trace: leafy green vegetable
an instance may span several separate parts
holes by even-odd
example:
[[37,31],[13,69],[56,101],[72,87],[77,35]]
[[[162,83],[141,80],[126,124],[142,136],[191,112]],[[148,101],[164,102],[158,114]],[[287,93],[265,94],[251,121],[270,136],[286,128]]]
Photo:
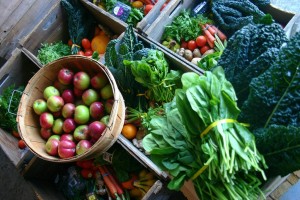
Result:
[[[18,131],[17,127],[16,116],[18,108],[24,88],[24,86],[15,87],[15,85],[11,85],[3,90],[3,92],[0,96],[0,127],[4,130],[11,133],[14,129],[14,131]],[[17,90],[14,92],[12,91]]]
[[206,71],[211,70],[216,67],[218,66],[218,61],[223,53],[227,46],[227,41],[226,39],[223,43],[217,35],[215,35],[216,40],[215,43],[215,52],[211,54],[209,54],[201,58],[201,60],[197,62],[197,66]]
[[83,38],[91,38],[94,31],[95,24],[95,20],[93,17],[83,5],[79,0],[61,0],[61,4],[67,15],[68,28],[70,39],[71,39],[73,43],[72,48],[71,50],[72,54],[77,54],[77,53],[80,49],[81,42]]
[[[141,21],[143,19],[144,15],[144,12],[143,14],[142,9],[132,7],[131,4],[131,2],[127,0],[118,0],[121,2],[125,4],[130,6],[131,8],[129,15],[126,21],[126,23],[134,26],[135,28],[137,24],[137,23]],[[107,12],[112,12],[113,8],[114,10],[115,5],[117,2],[117,0],[103,0],[103,4],[105,5],[105,8]]]
[[202,31],[200,24],[212,23],[213,22],[203,15],[198,14],[200,15],[192,16],[192,15],[190,10],[184,10],[176,17],[175,17],[171,24],[165,27],[165,29],[161,39],[162,41],[167,39],[170,38],[174,39],[175,41],[179,43],[182,39],[185,41],[194,40],[198,37],[197,36],[201,35]]
[[218,61],[218,65],[222,66],[225,71],[226,77],[233,85],[237,94],[239,107],[246,100],[249,93],[249,88],[248,86],[252,78],[257,76],[269,68],[274,61],[278,53],[278,49],[287,41],[286,35],[280,24],[275,23],[269,24],[248,24],[234,34],[227,42],[227,46]]
[[222,30],[228,36],[230,36],[235,32],[240,29],[244,26],[250,24],[257,23],[264,14],[258,7],[249,0],[242,0],[244,1],[236,0],[217,0],[212,2],[212,4],[211,11],[212,11],[215,23],[219,25]]
[[165,102],[169,102],[174,98],[175,90],[180,83],[180,75],[181,75],[179,71],[169,70],[168,62],[165,60],[164,53],[158,50],[149,50],[148,55],[144,57],[140,60],[136,60],[132,61],[124,60],[124,63],[126,67],[130,68],[132,73],[135,78],[135,80],[143,86],[148,88],[145,94],[147,98],[151,101],[160,102],[158,103]]
[[42,64],[44,65],[58,59],[59,58],[64,56],[71,55],[71,47],[61,41],[54,43],[48,43],[42,44],[41,48],[38,51],[37,57],[41,63]]
[[266,171],[265,171],[268,177],[273,177],[279,175],[284,176],[295,171],[299,170],[300,166],[299,153],[300,155],[300,130],[299,126],[291,126],[277,125],[273,124],[266,128],[256,129],[254,133],[255,133],[257,146],[259,150],[264,156],[269,167]]
[[[253,132],[262,138],[266,137],[268,139],[261,139],[258,145],[258,149],[263,149],[266,156],[267,162],[270,167],[269,175],[272,176],[281,175],[285,175],[298,169],[299,161],[297,158],[299,147],[292,141],[297,140],[299,133],[300,117],[299,113],[300,107],[300,89],[300,66],[299,62],[300,58],[300,33],[298,32],[287,44],[287,45],[281,48],[277,57],[270,67],[257,77],[253,77],[250,86],[250,92],[248,98],[243,104],[240,119],[251,124]],[[282,138],[287,137],[288,143],[284,140],[278,141],[277,133],[280,133]],[[276,143],[277,151],[273,150]],[[297,135],[293,133],[298,133]]]
[[[146,151],[150,153],[151,159],[161,168],[168,171],[173,178],[167,186],[171,189],[179,190],[186,180],[193,180],[198,195],[200,199],[256,199],[263,194],[259,187],[261,183],[257,173],[259,172],[265,179],[263,168],[266,167],[263,156],[257,151],[254,136],[246,127],[236,121],[240,111],[237,106],[235,93],[233,87],[225,78],[224,72],[221,68],[217,68],[212,72],[208,71],[202,76],[192,72],[183,73],[181,81],[183,85],[182,89],[177,89],[175,97],[172,102],[164,103],[165,115],[153,118],[150,122],[150,131],[143,140],[143,145]],[[208,127],[211,127],[207,134],[202,136],[202,133],[206,131]],[[197,175],[196,175],[202,167],[206,167]]]
[[[112,168],[113,167],[117,177],[120,182],[126,181],[130,179],[131,177],[130,175],[131,173],[140,171],[143,167],[137,160],[122,147],[119,145],[113,145],[106,153],[101,155],[101,156],[96,157],[94,162],[97,164],[112,164]],[[111,158],[111,160],[106,158],[106,155]]]
[[130,24],[134,26],[135,28],[137,24],[137,23],[141,21],[143,19],[144,15],[141,9],[135,8],[131,8],[131,10],[129,14],[129,16],[126,21],[127,24]]
[[137,95],[141,93],[145,90],[141,85],[136,83],[135,78],[132,74],[130,69],[124,66],[123,60],[128,60],[130,61],[134,59],[134,53],[144,48],[143,44],[138,40],[136,35],[134,32],[132,25],[128,25],[125,32],[123,37],[120,39],[115,39],[110,41],[107,46],[105,56],[105,64],[110,70],[114,76],[116,80],[119,89],[122,94],[127,105],[134,108],[138,106],[140,103],[145,104],[145,98]]

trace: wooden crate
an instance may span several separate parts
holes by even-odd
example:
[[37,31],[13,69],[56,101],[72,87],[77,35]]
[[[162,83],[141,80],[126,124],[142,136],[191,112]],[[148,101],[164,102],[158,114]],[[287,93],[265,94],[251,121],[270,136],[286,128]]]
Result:
[[[12,53],[12,55],[9,59],[3,66],[0,70],[0,93],[2,93],[4,89],[8,87],[14,83],[16,87],[20,86],[24,86],[25,87],[28,81],[40,68],[34,64],[20,49],[16,49]],[[15,166],[20,167],[22,166],[22,163],[26,157],[30,156],[30,152],[26,150],[22,151],[18,148],[18,140],[9,133],[0,128],[0,146],[8,156],[10,160],[14,163]]]
[[[42,19],[28,36],[21,41],[22,49],[27,56],[42,67],[37,60],[36,56],[40,47],[41,47],[41,43],[50,43],[55,42],[61,40],[65,41],[68,37],[66,18],[65,17],[62,8],[60,4],[56,4],[50,9],[48,14]],[[129,141],[123,137],[120,136],[117,142],[121,145],[144,166],[158,175],[163,182],[169,179],[168,175],[163,171],[158,168],[148,157],[143,154]],[[200,74],[203,72],[196,68],[192,67],[183,62],[179,59],[173,56],[170,52],[159,46],[155,47],[165,53],[165,56],[169,62],[170,66],[171,66],[175,69],[179,69],[183,71],[194,71]],[[121,35],[124,31],[126,27],[122,26],[116,26],[113,20],[108,17],[105,13],[90,11],[97,21],[97,22],[110,28],[115,33]],[[152,39],[144,36],[135,30],[139,40],[141,40],[146,46],[155,45]],[[188,193],[192,193],[188,190],[188,184],[185,189]],[[43,28],[47,24],[47,29]],[[196,199],[191,197],[188,199]]]
[[10,58],[12,52],[15,48],[19,46],[19,40],[26,36],[43,17],[49,10],[50,7],[60,1],[58,0],[50,0],[46,1],[32,0],[15,0],[11,1],[0,1],[0,8],[1,12],[0,17],[0,57],[6,58],[6,60]]
[[[52,176],[60,169],[55,164],[48,162],[43,161],[34,156],[33,154],[27,147],[23,150],[19,149],[18,144],[18,139],[11,134],[0,128],[0,147],[18,171],[34,189],[34,193],[35,192],[39,199],[53,199],[49,193],[54,190],[53,179],[56,176]],[[12,52],[12,55],[0,70],[0,95],[3,91],[3,90],[12,84],[15,84],[15,86],[26,86],[31,77],[40,69],[21,49],[17,48]],[[51,195],[59,196],[59,191]],[[37,187],[34,187],[32,180],[36,183]],[[41,181],[47,182],[48,184],[41,184]],[[47,198],[42,194],[47,194]]]
[[[157,2],[148,14],[139,22],[135,28],[141,30],[145,29],[147,27],[151,26],[151,25],[155,19],[156,19],[162,14],[161,10],[160,10],[162,6],[166,1],[167,0],[158,0]],[[92,13],[100,13],[108,19],[109,19],[115,22],[114,23],[118,24],[118,26],[126,27],[127,25],[127,23],[114,16],[114,15],[108,12],[94,4],[89,0],[81,0],[81,1],[88,10]],[[169,5],[168,5],[163,9],[165,10],[169,9]],[[170,0],[170,2],[174,1],[176,0]]]

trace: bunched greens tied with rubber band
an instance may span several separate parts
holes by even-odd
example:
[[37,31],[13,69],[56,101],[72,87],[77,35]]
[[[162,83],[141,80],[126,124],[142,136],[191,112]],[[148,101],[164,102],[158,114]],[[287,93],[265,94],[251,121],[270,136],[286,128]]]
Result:
[[146,151],[150,153],[151,160],[164,170],[168,171],[172,177],[172,179],[167,186],[171,189],[179,190],[185,181],[192,180],[194,184],[196,191],[200,199],[216,199],[220,200],[231,199],[257,199],[264,196],[260,188],[262,178],[266,179],[264,171],[267,167],[264,158],[256,149],[255,138],[253,134],[248,130],[247,125],[237,121],[240,111],[236,104],[237,99],[232,84],[225,79],[223,68],[219,67],[212,72],[208,71],[203,75],[199,75],[193,72],[184,73],[181,78],[182,88],[177,90],[174,99],[170,102],[164,104],[165,115],[153,117],[150,123],[149,132],[143,140],[143,145]]

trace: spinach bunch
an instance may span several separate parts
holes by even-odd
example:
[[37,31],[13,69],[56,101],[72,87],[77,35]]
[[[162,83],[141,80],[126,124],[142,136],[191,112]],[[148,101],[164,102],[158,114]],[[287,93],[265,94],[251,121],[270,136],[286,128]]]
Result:
[[173,98],[175,93],[175,89],[180,85],[180,79],[181,75],[179,71],[169,70],[169,66],[167,61],[164,56],[164,53],[158,50],[151,49],[146,56],[142,57],[141,60],[135,60],[131,61],[127,60],[124,60],[124,65],[130,69],[136,81],[146,88],[148,89],[145,93],[146,97],[151,101],[158,102],[158,103],[167,102],[171,101]]
[[188,72],[183,74],[181,79],[182,83],[182,89],[177,89],[175,97],[172,102],[164,104],[165,112],[165,116],[158,116],[151,120],[149,133],[143,140],[143,146],[151,155],[151,159],[161,167],[169,172],[173,178],[167,186],[172,189],[179,189],[186,180],[191,179],[195,182],[196,190],[200,199],[257,199],[262,193],[259,187],[261,183],[258,177],[259,172],[265,180],[265,177],[263,169],[267,167],[265,163],[264,158],[257,150],[254,136],[245,126],[237,121],[240,111],[236,103],[237,99],[233,87],[225,78],[224,71],[219,67],[212,72],[208,71],[202,76],[192,72]]

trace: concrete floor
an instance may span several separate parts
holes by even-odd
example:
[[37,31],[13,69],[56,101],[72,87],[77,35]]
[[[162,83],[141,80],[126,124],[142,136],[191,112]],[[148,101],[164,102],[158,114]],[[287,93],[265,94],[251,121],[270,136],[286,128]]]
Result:
[[32,188],[28,182],[21,176],[14,165],[9,159],[2,149],[1,147],[0,150],[0,199],[3,200],[20,200],[24,199],[32,200],[37,199],[35,194]]

